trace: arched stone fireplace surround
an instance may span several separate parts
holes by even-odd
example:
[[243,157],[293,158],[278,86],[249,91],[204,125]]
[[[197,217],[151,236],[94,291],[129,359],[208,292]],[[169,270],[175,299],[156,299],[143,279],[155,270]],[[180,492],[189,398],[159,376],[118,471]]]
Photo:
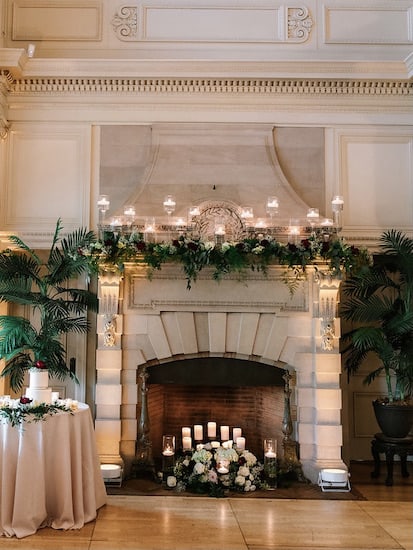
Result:
[[266,276],[252,271],[242,282],[234,276],[229,276],[219,282],[214,281],[206,269],[189,291],[179,265],[167,264],[148,280],[146,266],[128,265],[122,277],[116,272],[102,272],[99,277],[100,311],[98,318],[97,378],[96,391],[96,431],[101,461],[130,463],[134,459],[140,408],[137,368],[155,363],[162,364],[192,357],[226,357],[254,361],[259,369],[261,365],[284,366],[294,375],[291,398],[294,430],[292,436],[298,443],[303,475],[316,483],[319,470],[326,467],[344,467],[341,456],[342,439],[340,374],[341,364],[338,343],[339,331],[335,317],[338,282],[327,277],[315,277],[311,268],[306,278],[292,297],[284,281],[285,267],[271,265]]

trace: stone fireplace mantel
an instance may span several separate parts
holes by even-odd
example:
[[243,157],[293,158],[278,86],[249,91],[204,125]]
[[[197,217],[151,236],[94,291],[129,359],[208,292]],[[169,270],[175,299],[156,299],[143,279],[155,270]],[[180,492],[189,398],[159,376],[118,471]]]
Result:
[[277,366],[283,364],[294,376],[291,399],[294,424],[293,439],[298,442],[300,458],[304,475],[316,483],[319,470],[328,467],[344,467],[341,456],[342,436],[341,413],[342,404],[340,385],[341,362],[338,347],[338,329],[335,314],[339,282],[328,277],[318,277],[311,269],[292,297],[284,281],[285,267],[270,266],[267,275],[252,272],[241,281],[234,276],[225,278],[219,282],[213,281],[208,271],[203,272],[189,291],[179,266],[171,264],[154,273],[150,281],[145,266],[127,266],[123,277],[113,273],[101,273],[99,282],[101,305],[98,323],[96,406],[96,430],[99,450],[102,462],[114,461],[130,463],[134,457],[140,405],[138,388],[137,367],[155,362],[165,363],[182,359],[211,356],[255,361],[258,369],[261,364]]

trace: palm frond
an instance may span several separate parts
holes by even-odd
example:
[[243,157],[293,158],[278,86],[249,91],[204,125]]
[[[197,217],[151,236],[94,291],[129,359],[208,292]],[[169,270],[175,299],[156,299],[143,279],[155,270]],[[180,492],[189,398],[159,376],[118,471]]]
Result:
[[10,360],[3,369],[1,373],[2,377],[8,376],[10,380],[10,384],[14,391],[20,391],[23,386],[25,373],[27,372],[32,364],[31,358],[29,354],[21,353]]
[[34,250],[29,247],[22,239],[15,235],[9,236],[9,240],[16,245],[19,249],[23,250],[39,265],[42,263],[41,260]]
[[10,316],[4,316],[0,316],[0,359],[10,360],[14,356],[26,350],[30,350],[33,346],[36,340],[37,332],[32,325],[29,320],[22,317]]

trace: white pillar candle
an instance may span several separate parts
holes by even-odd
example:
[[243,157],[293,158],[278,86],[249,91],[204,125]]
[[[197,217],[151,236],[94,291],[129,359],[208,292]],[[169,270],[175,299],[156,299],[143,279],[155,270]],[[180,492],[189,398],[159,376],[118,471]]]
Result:
[[246,442],[245,437],[238,437],[236,440],[236,446],[238,450],[245,450],[245,444]]
[[221,426],[220,429],[221,441],[225,441],[229,440],[229,426]]
[[208,422],[207,424],[207,428],[208,438],[216,438],[216,422]]
[[220,447],[220,442],[216,441],[211,441],[211,446],[212,448],[216,448]]
[[277,456],[275,452],[273,451],[268,451],[265,453],[265,457],[268,458],[276,458]]
[[183,450],[191,450],[192,446],[192,439],[190,436],[186,436],[184,437],[183,438]]
[[189,427],[182,427],[182,439],[186,437],[191,437],[191,428]]
[[241,437],[242,435],[242,429],[237,427],[235,428],[233,428],[233,439],[236,443],[238,437]]
[[194,439],[197,441],[202,441],[203,439],[203,426],[201,425],[194,425]]

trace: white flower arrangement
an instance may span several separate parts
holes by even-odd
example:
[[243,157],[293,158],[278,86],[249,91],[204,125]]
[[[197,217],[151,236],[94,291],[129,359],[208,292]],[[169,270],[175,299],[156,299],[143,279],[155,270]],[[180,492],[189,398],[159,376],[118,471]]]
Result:
[[188,491],[200,494],[207,494],[211,496],[223,496],[227,491],[252,492],[261,487],[261,473],[264,467],[258,461],[254,454],[246,450],[242,451],[235,448],[225,448],[221,447],[213,448],[208,443],[204,448],[182,456],[178,457],[174,467],[174,476],[168,476],[167,484],[168,488],[174,488],[179,491]]

